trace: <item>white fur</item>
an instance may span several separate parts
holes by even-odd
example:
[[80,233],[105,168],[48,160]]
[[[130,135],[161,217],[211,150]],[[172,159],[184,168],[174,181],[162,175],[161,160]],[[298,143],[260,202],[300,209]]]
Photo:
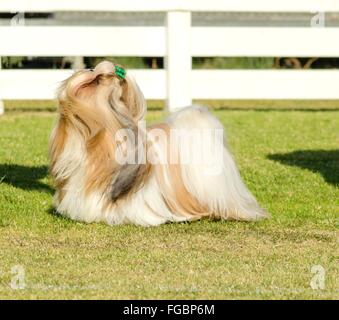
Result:
[[[265,217],[267,213],[260,208],[255,199],[243,183],[235,163],[225,141],[223,126],[206,108],[193,106],[181,110],[173,114],[167,119],[166,124],[170,129],[170,139],[166,140],[168,136],[167,128],[162,135],[165,139],[154,140],[149,156],[168,161],[179,161],[180,177],[173,177],[177,185],[183,183],[183,197],[177,197],[169,175],[176,174],[179,167],[155,166],[140,189],[119,198],[125,192],[124,187],[133,182],[134,174],[140,171],[134,171],[137,166],[117,168],[121,174],[119,182],[116,174],[112,174],[111,186],[107,186],[107,192],[92,190],[89,194],[85,194],[87,171],[89,158],[87,153],[89,149],[85,145],[87,140],[77,126],[67,127],[67,133],[62,152],[53,156],[52,171],[55,179],[62,184],[61,191],[56,192],[54,203],[58,212],[72,219],[88,222],[104,222],[110,224],[132,223],[145,226],[152,226],[164,223],[197,219],[207,215],[223,219],[254,220]],[[72,97],[80,100],[79,108],[91,108],[87,116],[101,115],[96,120],[108,133],[113,132],[118,124],[127,129],[136,129],[137,122],[143,119],[146,108],[145,100],[135,81],[127,75],[126,80],[127,90],[117,77],[111,76],[114,71],[114,64],[105,61],[97,65],[93,72],[85,70],[75,74],[60,87],[59,100],[66,100]],[[150,131],[146,134],[152,138],[159,138],[159,133]],[[182,137],[171,136],[179,130],[186,134]],[[180,213],[171,211],[170,207],[183,208]],[[186,209],[182,202],[186,200],[192,202],[187,207],[192,209]],[[107,74],[108,78],[101,83],[102,74]],[[112,133],[112,149],[116,144]],[[55,138],[56,130],[51,137],[52,143]],[[73,111],[66,108],[64,115]],[[185,210],[198,211],[191,214]],[[76,116],[80,109],[74,111]],[[92,83],[96,79],[100,80]]]
[[[256,200],[243,183],[235,163],[232,156],[227,148],[225,139],[220,139],[211,137],[203,147],[200,146],[201,140],[196,139],[194,143],[186,144],[189,147],[188,154],[198,154],[203,149],[204,153],[210,159],[209,163],[182,165],[182,174],[186,188],[198,199],[208,206],[213,213],[217,216],[224,219],[250,220],[254,220],[262,218],[266,216],[266,212],[260,208]],[[190,130],[199,128],[203,130],[210,129],[223,130],[223,126],[206,108],[198,106],[192,106],[184,109],[174,114],[168,119],[168,123],[174,128]],[[184,155],[183,144],[178,145],[180,155]]]
[[[164,201],[154,173],[142,188],[122,201],[118,201],[107,209],[104,209],[104,196],[97,192],[84,196],[83,189],[85,173],[86,152],[82,146],[80,137],[75,134],[68,137],[65,148],[58,160],[55,169],[59,176],[70,179],[65,187],[66,191],[62,201],[58,203],[58,195],[54,198],[57,211],[73,219],[87,222],[100,221],[112,224],[132,223],[144,226],[154,226],[167,222],[182,221],[190,219],[169,211]],[[187,190],[209,208],[213,216],[225,219],[254,220],[264,217],[266,213],[259,206],[255,199],[243,183],[233,159],[222,139],[215,138],[204,151],[212,161],[208,164],[200,163],[181,164],[183,180]],[[170,128],[190,130],[195,129],[216,129],[223,130],[221,123],[205,109],[201,107],[188,107],[170,116],[167,121]],[[196,139],[188,145],[188,153],[195,154],[201,147],[202,140]],[[187,146],[183,141],[179,141],[177,146],[181,160]],[[216,143],[222,149],[221,158],[213,147]]]

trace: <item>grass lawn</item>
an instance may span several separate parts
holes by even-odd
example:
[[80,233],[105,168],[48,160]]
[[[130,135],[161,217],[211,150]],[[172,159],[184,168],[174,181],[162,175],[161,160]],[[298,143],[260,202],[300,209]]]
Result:
[[[339,185],[339,116],[338,107],[298,108],[278,110],[273,102],[260,110],[238,107],[214,111],[226,127],[230,144],[244,179],[263,207],[267,208],[272,215],[270,220],[254,223],[200,221],[192,223],[169,224],[153,228],[144,228],[130,225],[120,226],[78,223],[56,215],[51,208],[53,189],[48,173],[47,148],[49,134],[56,114],[50,111],[20,110],[16,104],[8,104],[9,111],[0,118],[0,299],[43,298],[70,298],[137,299],[150,298],[171,299],[175,298],[236,299],[296,298],[305,299],[313,298],[338,299],[338,260],[337,241]],[[310,271],[314,265],[321,265],[325,271],[325,289],[316,290],[311,288],[310,283],[315,274]],[[20,290],[13,289],[10,284],[17,265],[24,267],[26,288]],[[163,118],[162,110],[152,110],[147,117],[152,121]]]

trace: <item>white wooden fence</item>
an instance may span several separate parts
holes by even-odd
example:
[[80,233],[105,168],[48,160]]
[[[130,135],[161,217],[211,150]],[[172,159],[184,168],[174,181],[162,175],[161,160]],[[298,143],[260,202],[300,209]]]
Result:
[[[339,99],[339,70],[192,70],[192,57],[240,56],[253,57],[295,56],[304,57],[339,57],[339,28],[331,27],[312,27],[310,22],[310,27],[191,27],[191,12],[311,12],[315,14],[325,12],[339,12],[339,0],[165,0],[126,0],[122,1],[106,0],[0,0],[0,12],[45,12],[66,11],[167,12],[166,25],[159,27],[56,26],[0,26],[0,56],[165,56],[166,70],[131,70],[148,99],[167,99],[169,110],[191,104],[192,99]],[[59,82],[67,77],[71,71],[63,70],[0,70],[0,99],[51,99]]]

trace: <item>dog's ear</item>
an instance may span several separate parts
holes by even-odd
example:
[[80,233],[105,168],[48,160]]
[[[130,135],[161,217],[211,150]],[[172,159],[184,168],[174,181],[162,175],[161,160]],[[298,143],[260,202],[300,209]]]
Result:
[[144,118],[146,110],[146,105],[144,97],[142,93],[134,79],[129,76],[122,80],[122,90],[121,99],[127,108],[130,115],[134,122],[138,122]]

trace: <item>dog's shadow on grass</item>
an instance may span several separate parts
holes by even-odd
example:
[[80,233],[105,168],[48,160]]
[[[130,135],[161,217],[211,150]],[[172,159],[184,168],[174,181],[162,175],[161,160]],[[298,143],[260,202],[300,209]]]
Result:
[[323,177],[327,183],[337,186],[339,186],[339,149],[334,150],[300,150],[288,153],[280,153],[267,155],[268,159],[280,162],[280,163],[292,166],[296,166],[305,169],[307,169],[315,173],[320,173]]
[[0,184],[3,183],[25,190],[35,190],[45,192],[52,194],[53,190],[50,186],[40,181],[48,175],[48,166],[28,166],[13,164],[0,164]]

